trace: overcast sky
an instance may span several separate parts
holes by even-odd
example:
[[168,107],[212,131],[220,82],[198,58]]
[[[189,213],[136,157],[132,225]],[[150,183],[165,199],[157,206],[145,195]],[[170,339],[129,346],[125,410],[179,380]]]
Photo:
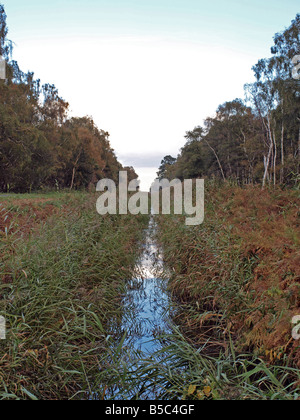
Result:
[[220,103],[243,96],[243,85],[253,80],[251,68],[259,59],[269,56],[274,34],[286,28],[299,10],[299,0],[153,0],[2,0],[8,16],[9,38],[15,42],[14,57],[24,71],[31,70],[43,82],[54,83],[63,97],[70,103],[71,114],[77,116],[92,115],[99,128],[109,131],[111,143],[119,159],[126,165],[133,165],[140,175],[143,190],[150,186],[162,158],[168,154],[176,156],[185,142],[184,133],[202,123],[207,116],[212,116]]

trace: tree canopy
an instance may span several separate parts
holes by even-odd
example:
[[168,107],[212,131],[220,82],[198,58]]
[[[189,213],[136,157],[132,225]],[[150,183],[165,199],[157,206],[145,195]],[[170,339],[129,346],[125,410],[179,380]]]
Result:
[[[12,59],[12,42],[8,40],[8,31],[4,7],[0,4],[0,54],[6,61],[6,80],[0,80],[0,192],[24,192],[48,188],[85,188],[97,183],[99,179],[108,177],[118,182],[118,171],[124,169],[118,160],[109,142],[109,133],[98,128],[91,117],[72,118],[68,116],[69,105],[60,95],[54,84],[46,84],[42,85],[32,72],[24,73],[19,67],[18,63]],[[130,177],[138,177],[132,168],[127,168]]]
[[260,60],[253,68],[256,79],[254,83],[245,85],[245,98],[226,102],[218,107],[215,116],[207,118],[202,126],[198,126],[186,133],[187,142],[178,156],[175,163],[167,167],[164,175],[170,178],[177,177],[181,179],[189,177],[214,177],[224,179],[234,179],[240,184],[259,183],[273,185],[294,185],[299,182],[300,148],[300,83],[299,78],[295,76],[295,66],[294,57],[300,54],[300,13],[286,30],[275,35],[270,58]]

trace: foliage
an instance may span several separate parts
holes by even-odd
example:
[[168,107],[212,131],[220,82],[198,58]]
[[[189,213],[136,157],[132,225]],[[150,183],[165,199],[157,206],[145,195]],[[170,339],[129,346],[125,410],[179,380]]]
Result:
[[169,178],[177,177],[181,179],[189,177],[217,177],[225,180],[230,179],[241,185],[259,183],[273,185],[277,184],[294,186],[294,174],[299,173],[300,161],[300,86],[299,81],[292,78],[293,66],[292,58],[300,52],[300,15],[297,15],[288,29],[275,35],[271,58],[260,60],[253,68],[256,79],[255,83],[245,85],[245,99],[236,99],[219,106],[214,117],[210,117],[205,120],[203,127],[199,126],[186,134],[187,142],[181,151],[175,163],[166,168],[165,176]]
[[299,313],[299,208],[300,204],[298,191],[276,191],[261,193],[260,188],[254,187],[241,188],[230,186],[220,188],[209,184],[206,191],[206,215],[204,225],[186,228],[183,216],[159,217],[159,237],[164,248],[165,261],[171,268],[174,274],[170,283],[174,296],[184,304],[184,311],[179,312],[176,322],[182,325],[183,329],[193,342],[200,345],[209,340],[211,353],[218,352],[226,343],[225,337],[230,332],[235,342],[236,348],[242,351],[248,351],[272,363],[285,358],[293,366],[299,368],[300,364],[299,343],[292,339],[292,318]]
[[[20,69],[17,62],[10,59],[12,50],[11,43],[7,38],[6,14],[3,6],[0,6],[0,54],[7,59],[7,81],[0,80],[0,192],[27,192],[33,190],[55,188],[63,189],[84,188],[94,185],[99,179],[108,177],[118,182],[118,173],[122,166],[118,161],[109,141],[109,133],[97,128],[91,117],[75,118],[68,118],[69,104],[61,98],[55,86],[50,84],[41,85],[39,80],[35,80],[33,72],[23,73]],[[131,178],[136,175],[132,168],[127,168]]]

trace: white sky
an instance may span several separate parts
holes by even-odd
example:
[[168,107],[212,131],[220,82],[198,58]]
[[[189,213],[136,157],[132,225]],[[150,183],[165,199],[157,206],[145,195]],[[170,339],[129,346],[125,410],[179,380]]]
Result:
[[83,2],[76,0],[56,1],[10,0],[4,4],[8,15],[9,37],[15,42],[14,57],[24,71],[31,70],[44,82],[55,83],[62,97],[70,103],[71,113],[76,116],[91,115],[99,127],[109,132],[112,146],[122,163],[134,166],[140,175],[143,189],[148,189],[156,175],[157,168],[165,155],[170,154],[176,157],[185,140],[185,132],[202,123],[207,116],[212,116],[220,103],[243,96],[243,85],[253,80],[251,68],[259,59],[269,55],[273,35],[288,26],[297,13],[296,2],[292,0],[283,2],[265,0],[264,5],[256,0],[249,2],[228,1],[226,10],[220,0],[212,2],[189,0],[159,0],[123,0],[87,0]]

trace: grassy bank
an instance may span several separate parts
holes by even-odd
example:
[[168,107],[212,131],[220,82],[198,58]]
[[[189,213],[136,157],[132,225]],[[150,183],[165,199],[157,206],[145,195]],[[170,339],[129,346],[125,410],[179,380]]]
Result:
[[[300,239],[299,220],[300,197],[298,191],[262,191],[258,188],[239,189],[228,185],[221,188],[208,186],[206,192],[206,213],[204,225],[196,227],[185,227],[185,218],[177,216],[158,217],[158,237],[163,247],[166,264],[174,271],[169,285],[174,298],[182,307],[175,320],[189,341],[183,345],[202,349],[199,357],[186,381],[193,384],[199,370],[195,366],[203,368],[205,363],[211,366],[207,371],[210,381],[218,376],[217,372],[223,366],[227,367],[225,373],[230,384],[235,383],[233,391],[228,392],[228,399],[232,392],[243,397],[258,395],[270,398],[277,393],[282,398],[295,398],[299,393],[299,383],[300,351],[299,342],[292,338],[292,318],[300,313],[299,287],[300,275],[300,264],[299,243]],[[221,377],[223,384],[216,386],[223,398],[226,385]],[[239,370],[235,361],[240,354],[244,354],[238,363]],[[247,393],[247,389],[253,386],[254,392]],[[183,387],[177,387],[177,391],[183,393]],[[183,364],[185,359],[182,354],[179,358]]]
[[300,200],[298,191],[263,191],[255,188],[241,189],[230,186],[219,188],[209,185],[206,192],[206,215],[204,224],[197,227],[185,227],[185,216],[157,216],[157,238],[163,248],[172,299],[179,304],[173,312],[175,327],[173,335],[163,336],[164,347],[157,353],[147,357],[126,347],[120,321],[123,314],[122,295],[125,291],[126,280],[131,278],[148,217],[114,216],[100,217],[95,210],[96,195],[83,193],[66,193],[31,196],[3,196],[0,200],[0,272],[1,276],[0,293],[1,314],[5,315],[8,328],[7,340],[0,343],[0,399],[105,399],[129,395],[136,399],[145,398],[152,389],[159,390],[157,398],[169,400],[188,399],[300,399],[300,365],[299,342],[292,338],[292,317],[300,314],[299,299],[299,214]]
[[131,278],[147,218],[127,216],[99,216],[95,210],[96,196],[91,194],[79,193],[39,196],[1,197],[0,242],[1,261],[0,266],[1,283],[0,290],[1,314],[7,318],[7,340],[0,342],[0,399],[43,399],[84,398],[96,391],[97,375],[101,370],[100,359],[106,351],[108,334],[112,334],[111,319],[122,315],[121,296],[124,291],[126,279]]

